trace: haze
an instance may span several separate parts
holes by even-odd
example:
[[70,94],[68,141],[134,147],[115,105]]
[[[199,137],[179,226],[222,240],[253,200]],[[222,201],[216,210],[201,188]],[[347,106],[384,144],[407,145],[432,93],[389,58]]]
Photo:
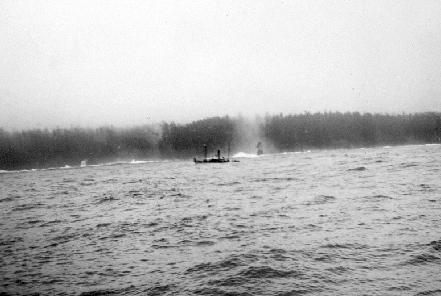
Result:
[[441,1],[172,1],[3,1],[0,6],[0,128],[9,129],[50,128],[76,126],[94,127],[104,125],[126,126],[164,121],[187,122],[207,117],[240,114],[247,116],[268,114],[334,111],[351,111],[388,113],[441,111]]

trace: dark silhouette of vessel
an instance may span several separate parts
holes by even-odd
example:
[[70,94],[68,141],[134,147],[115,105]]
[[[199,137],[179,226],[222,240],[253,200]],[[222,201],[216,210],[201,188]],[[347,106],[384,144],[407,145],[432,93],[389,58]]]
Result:
[[[220,150],[217,150],[217,155],[214,157],[209,159],[207,156],[207,147],[208,146],[204,145],[204,159],[200,160],[199,160],[195,158],[193,160],[196,164],[201,163],[225,163],[230,162],[229,155],[229,150],[231,149],[228,149],[228,156],[227,158],[223,157],[221,157]],[[238,162],[237,160],[233,160],[233,162]]]

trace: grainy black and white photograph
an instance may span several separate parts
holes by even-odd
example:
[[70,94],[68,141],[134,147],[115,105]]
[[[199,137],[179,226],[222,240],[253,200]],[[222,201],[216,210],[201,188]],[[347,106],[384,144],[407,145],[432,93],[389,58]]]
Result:
[[0,296],[201,295],[228,296],[360,295],[421,296],[441,296],[441,2],[428,0],[292,0],[275,1],[253,0],[132,0],[0,0]]

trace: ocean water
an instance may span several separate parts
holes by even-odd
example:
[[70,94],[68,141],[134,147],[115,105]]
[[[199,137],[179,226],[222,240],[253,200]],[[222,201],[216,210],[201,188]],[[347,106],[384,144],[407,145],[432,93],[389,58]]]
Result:
[[139,161],[109,165],[0,173],[0,295],[286,295],[441,295],[441,145],[411,146],[273,154],[257,157],[241,154],[240,162],[220,164],[195,164],[190,161],[147,162]]

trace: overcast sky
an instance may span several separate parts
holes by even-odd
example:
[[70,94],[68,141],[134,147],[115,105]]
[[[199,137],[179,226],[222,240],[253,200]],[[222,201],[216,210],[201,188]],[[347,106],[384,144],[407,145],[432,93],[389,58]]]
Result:
[[164,121],[186,122],[212,116],[268,114],[335,111],[352,111],[390,113],[433,111],[441,111],[441,1],[429,0],[312,1],[308,0],[285,1],[207,1],[119,1],[1,0],[0,5],[0,127],[7,129],[68,127],[72,126],[95,127],[103,125],[127,126]]

